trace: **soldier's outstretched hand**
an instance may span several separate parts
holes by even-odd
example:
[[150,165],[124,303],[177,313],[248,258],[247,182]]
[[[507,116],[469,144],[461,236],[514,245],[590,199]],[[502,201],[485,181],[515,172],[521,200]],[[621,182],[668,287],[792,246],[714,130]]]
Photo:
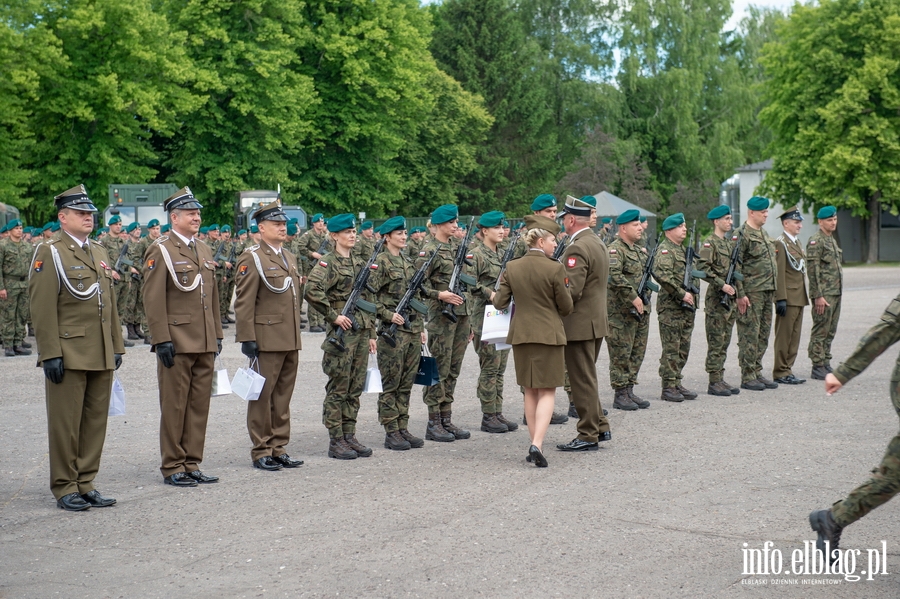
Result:
[[837,377],[832,373],[828,373],[825,379],[825,383],[826,391],[827,395],[831,395],[835,393],[841,389],[843,385]]

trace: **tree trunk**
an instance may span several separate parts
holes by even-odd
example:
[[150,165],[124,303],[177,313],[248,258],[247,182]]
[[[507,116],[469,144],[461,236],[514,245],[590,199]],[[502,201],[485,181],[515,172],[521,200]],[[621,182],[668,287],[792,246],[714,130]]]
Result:
[[880,202],[881,192],[879,191],[868,199],[867,208],[870,215],[867,222],[867,238],[868,244],[866,259],[866,264],[874,264],[878,262],[879,258],[879,238],[881,209]]

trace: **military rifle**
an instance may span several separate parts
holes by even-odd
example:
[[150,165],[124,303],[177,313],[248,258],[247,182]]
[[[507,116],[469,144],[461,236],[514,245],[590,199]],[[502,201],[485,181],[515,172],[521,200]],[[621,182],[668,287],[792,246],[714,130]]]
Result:
[[[695,219],[690,236],[689,245],[685,253],[685,269],[682,284],[682,288],[687,292],[693,294],[699,294],[700,290],[693,282],[694,277],[705,278],[706,274],[693,268],[693,264],[697,256],[694,247],[695,243],[696,223]],[[682,300],[681,306],[685,309],[694,312],[697,307]]]
[[218,240],[219,245],[218,246],[216,254],[214,256],[213,261],[217,264],[217,268],[221,267],[217,263],[224,258],[224,252],[223,252],[225,244],[225,240]]
[[[652,292],[658,292],[659,288],[651,279],[653,266],[655,259],[655,251],[661,240],[663,233],[660,233],[656,243],[652,250],[648,250],[648,255],[645,261],[640,281],[636,291],[645,306],[650,305],[651,297]],[[631,307],[630,313],[637,322],[642,322],[643,314],[639,313],[635,307]]]
[[515,252],[517,242],[519,238],[521,229],[514,233],[506,250],[502,258],[500,271],[494,286],[494,291],[498,290],[500,285],[500,280],[506,269],[508,263],[512,258]]
[[[410,308],[422,314],[427,314],[427,306],[423,303],[416,299],[416,295],[420,292],[427,273],[442,244],[439,244],[436,250],[433,250],[429,258],[415,273],[410,282],[409,287],[394,311],[405,319],[402,326],[408,330],[409,324],[416,316],[410,312]],[[396,333],[398,325],[392,322],[390,327],[383,327],[379,334],[392,348],[396,346]]]
[[[478,284],[476,280],[470,276],[463,273],[462,271],[465,265],[471,265],[467,255],[473,229],[474,215],[470,220],[466,230],[466,234],[459,244],[454,261],[454,265],[449,284],[448,291],[458,296],[462,296],[465,285],[473,285]],[[458,319],[454,309],[454,305],[442,301],[442,315],[455,324]]]
[[323,240],[318,248],[315,253],[322,255],[328,247],[329,241],[327,234]]
[[[743,277],[741,273],[737,272],[737,266],[740,262],[739,254],[740,246],[742,239],[742,230],[739,229],[737,232],[735,245],[732,251],[729,263],[729,267],[724,280],[725,284],[729,285],[733,287],[736,281],[742,281]],[[726,308],[730,308],[731,301],[735,298],[722,290],[722,297],[719,303]]]
[[130,243],[130,239],[126,239],[114,266],[114,270],[122,274],[129,274],[129,272],[123,271],[122,268],[123,265],[130,267],[134,266],[133,265],[133,261],[129,260],[126,255],[129,248]]
[[[377,310],[375,304],[362,299],[362,293],[367,290],[373,293],[376,292],[368,286],[368,280],[372,270],[377,268],[374,264],[377,257],[386,240],[386,235],[377,243],[374,251],[363,268],[359,271],[354,282],[352,290],[342,310],[340,315],[349,318],[351,322],[351,330],[358,331],[359,325],[355,315],[357,308],[375,314]],[[342,351],[346,351],[346,347],[343,341],[344,331],[342,327],[335,325],[335,334],[328,338],[328,342],[336,346]]]
[[552,256],[553,259],[559,261],[569,243],[569,238],[567,235],[563,240],[559,242]]

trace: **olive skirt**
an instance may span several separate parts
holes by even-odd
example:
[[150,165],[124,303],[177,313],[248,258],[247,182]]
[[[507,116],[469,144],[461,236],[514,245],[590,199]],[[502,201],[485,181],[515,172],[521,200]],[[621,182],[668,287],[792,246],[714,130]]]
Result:
[[561,345],[557,346],[533,343],[513,345],[513,352],[517,383],[523,387],[534,388],[553,388],[563,386],[565,377],[565,346]]

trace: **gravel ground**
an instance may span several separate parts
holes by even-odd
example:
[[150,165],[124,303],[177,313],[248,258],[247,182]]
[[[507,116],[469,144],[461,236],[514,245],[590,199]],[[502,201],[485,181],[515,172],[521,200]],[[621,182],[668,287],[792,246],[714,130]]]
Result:
[[[792,552],[816,537],[806,522],[808,513],[842,498],[876,466],[899,425],[887,392],[897,348],[890,350],[836,396],[827,398],[820,382],[727,398],[701,395],[697,401],[672,404],[659,401],[659,338],[655,319],[637,393],[653,401],[650,409],[631,413],[611,410],[612,440],[595,453],[563,454],[550,448],[575,436],[574,421],[551,428],[545,447],[550,468],[538,470],[525,462],[527,430],[500,435],[482,434],[476,395],[477,357],[469,350],[458,387],[453,421],[472,429],[472,439],[403,452],[383,450],[374,394],[363,395],[358,438],[375,449],[374,457],[346,462],[326,458],[327,434],[320,422],[325,380],[320,367],[322,335],[306,334],[293,405],[291,455],[307,461],[300,469],[269,473],[251,468],[244,402],[235,395],[213,398],[203,470],[221,477],[221,483],[183,490],[163,485],[158,469],[158,403],[154,356],[142,345],[129,350],[119,374],[127,393],[127,416],[111,418],[97,488],[119,502],[112,508],[70,514],[57,509],[50,493],[42,374],[31,357],[0,359],[0,434],[3,450],[0,454],[0,597],[470,597],[897,597],[900,552],[894,538],[900,519],[900,501],[887,504],[843,532],[842,548],[861,550],[854,573],[869,569],[867,550],[886,548],[886,573],[852,582],[839,575],[747,575],[744,549],[762,549],[767,540],[790,569]],[[878,317],[900,288],[900,268],[855,267],[847,270],[843,315],[834,348],[836,366]],[[703,317],[699,313],[684,384],[705,393]],[[512,363],[506,373],[507,416],[522,418]],[[807,309],[796,374],[808,377],[811,366],[805,351],[812,320]],[[424,436],[427,413],[415,388],[410,430]],[[245,362],[237,344],[226,343],[223,360],[231,374]],[[605,404],[611,404],[606,351],[597,363]],[[738,384],[737,347],[732,344],[726,379]],[[565,395],[560,388],[556,404],[565,410]],[[771,345],[763,364],[771,373]]]

